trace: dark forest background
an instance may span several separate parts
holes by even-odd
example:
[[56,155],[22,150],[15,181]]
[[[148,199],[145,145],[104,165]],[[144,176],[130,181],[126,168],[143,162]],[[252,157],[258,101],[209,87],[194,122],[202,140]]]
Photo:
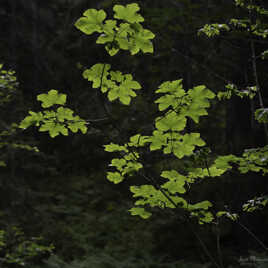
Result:
[[[157,111],[154,102],[154,90],[163,82],[183,78],[184,88],[189,89],[196,85],[204,84],[214,92],[223,91],[227,83],[231,82],[241,87],[255,84],[251,61],[251,49],[248,37],[234,32],[210,38],[196,33],[206,23],[227,22],[230,18],[244,16],[243,9],[235,7],[232,0],[169,0],[135,1],[140,5],[146,28],[155,33],[154,45],[155,51],[153,55],[139,54],[134,57],[122,52],[113,58],[109,57],[103,48],[95,44],[95,36],[85,36],[74,27],[75,21],[89,8],[102,8],[111,13],[114,4],[129,4],[133,1],[107,0],[0,0],[0,62],[4,64],[4,68],[14,70],[19,83],[10,101],[0,106],[0,131],[11,131],[12,135],[2,135],[0,141],[18,142],[39,147],[39,152],[17,148],[13,146],[3,146],[0,152],[1,160],[6,161],[7,167],[0,167],[0,229],[5,230],[8,237],[6,251],[12,252],[19,242],[14,227],[24,231],[23,240],[41,236],[45,245],[52,243],[55,247],[52,254],[45,253],[30,259],[26,267],[68,268],[141,267],[208,267],[210,261],[191,232],[174,215],[158,210],[151,219],[143,220],[128,213],[133,201],[128,189],[134,182],[129,180],[121,185],[110,184],[105,177],[108,165],[113,156],[104,152],[103,145],[109,143],[111,135],[115,140],[124,142],[128,137],[149,127]],[[91,123],[87,134],[72,134],[67,137],[59,136],[53,139],[33,128],[25,130],[11,130],[11,124],[20,122],[30,110],[38,109],[36,95],[55,89],[67,94],[70,107],[84,119],[100,119],[106,117],[102,105],[96,97],[96,92],[82,76],[83,70],[97,63],[106,61],[125,73],[132,73],[143,88],[131,107],[123,107],[118,104],[111,104],[110,108],[120,124],[122,132],[118,133],[108,120],[97,120]],[[234,97],[230,100],[213,103],[208,116],[202,119],[198,128],[214,154],[241,154],[244,149],[267,145],[263,126],[254,121],[254,110],[259,107],[255,99]],[[264,244],[268,245],[268,218],[267,209],[250,213],[242,213],[241,206],[254,196],[266,195],[268,191],[267,177],[254,172],[243,175],[235,171],[197,187],[194,198],[204,198],[220,204],[227,204],[230,209],[241,213],[241,220]],[[239,267],[239,256],[264,256],[268,254],[249,233],[234,222],[226,220],[220,226],[221,250],[225,267]],[[196,226],[196,230],[213,256],[217,256],[217,241],[214,226]],[[265,106],[268,106],[268,88],[267,62],[259,58],[256,63]],[[256,51],[258,55],[267,48],[268,40],[255,37]],[[165,164],[163,159],[152,159],[155,170]],[[21,267],[15,263],[5,263],[2,267]],[[261,263],[259,267],[268,267],[268,263]],[[1,260],[7,252],[0,251]],[[260,1],[263,6],[268,8],[266,1]]]

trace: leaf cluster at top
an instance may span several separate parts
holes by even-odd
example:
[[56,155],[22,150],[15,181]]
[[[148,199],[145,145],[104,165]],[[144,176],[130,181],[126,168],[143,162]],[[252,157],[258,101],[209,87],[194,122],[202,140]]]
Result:
[[138,12],[140,9],[137,3],[133,3],[125,6],[121,5],[116,5],[113,7],[114,15],[114,20],[105,20],[107,16],[106,12],[103,10],[89,9],[83,13],[83,16],[76,21],[75,26],[84,33],[88,35],[96,32],[100,34],[96,42],[98,44],[105,44],[105,48],[110,55],[113,56],[117,54],[120,49],[125,50],[129,50],[132,56],[140,51],[144,53],[153,53],[153,45],[151,41],[154,37],[154,35],[150,30],[144,29],[141,23],[145,20]]
[[40,132],[48,131],[50,136],[53,138],[61,134],[67,136],[69,130],[75,133],[79,130],[85,134],[87,130],[86,122],[78,116],[73,115],[74,111],[70,109],[62,106],[66,104],[66,95],[60,93],[56,90],[52,89],[46,94],[41,94],[37,96],[37,100],[41,101],[41,106],[44,108],[49,108],[55,105],[61,106],[54,110],[46,110],[38,112],[29,111],[29,115],[24,118],[20,124],[19,128],[25,129],[33,125],[38,126]]

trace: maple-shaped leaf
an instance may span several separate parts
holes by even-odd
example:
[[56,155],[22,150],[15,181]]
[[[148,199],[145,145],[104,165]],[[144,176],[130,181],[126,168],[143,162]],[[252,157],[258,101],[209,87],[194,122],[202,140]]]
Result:
[[116,55],[119,50],[119,46],[117,41],[116,38],[117,34],[118,36],[118,31],[116,25],[117,22],[113,20],[107,20],[103,26],[103,32],[98,38],[96,41],[97,44],[106,44],[105,48],[111,57],[112,56]]
[[156,121],[155,125],[158,130],[163,131],[180,131],[184,129],[186,125],[186,119],[185,117],[180,115],[173,111],[171,112],[167,112],[166,115],[162,118],[157,118]]
[[124,179],[124,177],[118,172],[108,172],[107,175],[107,179],[112,182],[116,184],[117,184],[123,181]]
[[68,129],[63,125],[56,122],[50,121],[45,121],[43,125],[39,128],[39,131],[44,132],[44,131],[48,131],[50,136],[53,138],[57,136],[61,133],[66,136],[68,135]]
[[172,109],[177,109],[180,105],[182,101],[182,97],[185,95],[185,91],[183,90],[182,83],[182,79],[179,80],[176,80],[171,82],[169,81],[165,82],[160,85],[158,90],[154,91],[157,93],[164,93],[165,95],[156,100],[157,101],[154,102],[159,104],[159,110],[162,111],[166,109],[170,106],[174,108]]
[[121,151],[128,152],[128,149],[124,146],[119,145],[117,144],[111,143],[107,145],[104,145],[105,149],[104,150],[108,152],[114,152]]
[[134,3],[130,4],[129,4],[125,7],[121,5],[116,5],[113,7],[114,13],[115,11],[114,18],[123,20],[128,22],[131,23],[143,22],[144,20],[144,19],[141,15],[137,13],[140,9],[138,5],[139,4]]
[[207,115],[207,111],[206,108],[210,107],[210,104],[209,99],[213,99],[216,95],[211,91],[204,86],[200,85],[202,86],[197,86],[187,92],[190,100],[187,106],[182,107],[182,112],[189,117],[191,117],[197,124],[199,121],[199,117],[205,115]]
[[131,40],[130,49],[131,55],[137,54],[140,50],[144,53],[153,53],[154,49],[153,50],[153,45],[151,41],[155,36],[150,30],[144,29],[143,30],[142,25],[140,29],[137,33],[132,36]]
[[149,136],[143,136],[139,134],[138,134],[136,135],[135,135],[131,137],[130,138],[130,143],[129,141],[128,146],[141,147],[145,145],[145,144],[149,142],[148,137]]
[[155,130],[157,131],[154,131],[152,136],[148,138],[148,140],[151,144],[150,145],[150,150],[152,151],[161,149],[163,146],[167,144],[167,140],[169,135],[167,134],[165,134],[161,131]]
[[161,177],[168,179],[169,181],[163,184],[162,187],[163,188],[168,190],[171,194],[180,193],[182,193],[181,194],[186,192],[186,190],[184,187],[186,180],[187,182],[187,177],[184,176],[180,174],[175,170],[171,170],[169,171],[164,171],[161,173]]
[[32,111],[29,111],[29,114],[31,115],[26,116],[22,121],[19,126],[19,128],[25,129],[31,126],[32,125],[39,126],[41,121],[42,121],[44,117],[42,113],[40,112],[37,113]]
[[57,110],[57,111],[56,115],[59,122],[64,122],[66,120],[72,120],[73,118],[73,111],[71,109],[62,107],[59,107]]
[[92,9],[88,9],[83,13],[83,17],[80,18],[76,21],[75,26],[84,33],[88,35],[93,34],[91,33],[97,32],[101,33],[103,30],[103,22],[106,17],[106,15],[105,11],[101,10]]
[[206,201],[202,201],[194,204],[189,204],[189,210],[200,210],[198,209],[208,210],[209,207],[212,207],[212,203],[210,201],[204,200]]
[[[125,75],[124,76],[124,80],[117,86],[115,86],[109,90],[108,95],[108,99],[111,101],[115,101],[113,100],[119,99],[122,104],[129,105],[131,100],[131,97],[135,97],[136,95],[135,91],[133,91],[141,88],[140,84],[136,81],[132,80],[132,75],[128,74],[127,74]],[[119,73],[116,74],[119,75]]]
[[56,104],[60,105],[64,105],[66,101],[66,94],[62,94],[57,92],[59,91],[52,89],[46,94],[41,94],[37,96],[37,100],[41,101],[42,102],[41,106],[44,108],[47,108],[52,106]]
[[113,160],[112,158],[111,164],[108,166],[112,166],[115,167],[121,172],[123,171],[123,167],[126,166],[127,162],[125,159],[121,158],[122,159],[115,158]]
[[108,42],[112,42],[114,39],[116,32],[116,21],[112,20],[106,20],[104,25],[103,26],[103,32],[98,38],[96,42],[98,44],[104,44]]
[[176,132],[175,132],[170,135],[171,137],[166,145],[166,146],[163,151],[166,154],[172,153],[177,157],[180,159],[184,157],[184,156],[188,156],[192,154],[196,146],[204,146],[205,142],[200,138],[200,134],[198,133],[193,133],[182,135]]
[[80,130],[84,135],[87,131],[86,121],[85,121],[78,116],[74,116],[70,122],[68,122],[68,127],[71,131],[75,133],[79,130]]
[[139,216],[144,219],[147,219],[153,214],[149,212],[144,209],[145,208],[139,207],[134,207],[132,208],[128,211],[132,214],[131,215],[135,216],[135,215]]
[[108,72],[111,67],[111,65],[107,64],[101,64],[100,63],[93,65],[90,69],[86,69],[83,73],[83,77],[89,81],[93,82],[93,88],[97,88],[100,87],[101,83],[101,80],[104,81],[106,80],[108,73]]

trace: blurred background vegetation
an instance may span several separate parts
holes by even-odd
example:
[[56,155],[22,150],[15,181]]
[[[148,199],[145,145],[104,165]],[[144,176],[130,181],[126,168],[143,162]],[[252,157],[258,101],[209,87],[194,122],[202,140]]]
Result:
[[[155,53],[151,55],[138,55],[134,57],[122,52],[111,59],[103,49],[95,44],[95,37],[82,34],[74,26],[75,21],[89,8],[102,8],[111,13],[113,5],[132,3],[126,0],[49,0],[45,1],[31,0],[0,0],[0,62],[4,63],[3,70],[12,70],[7,73],[1,73],[0,88],[0,231],[0,257],[1,267],[54,268],[159,267],[209,267],[209,261],[191,232],[173,215],[160,210],[150,219],[145,221],[129,215],[127,211],[133,204],[128,189],[136,178],[121,185],[113,185],[106,180],[105,175],[108,163],[113,156],[103,151],[103,144],[125,141],[129,135],[151,131],[151,123],[157,110],[154,104],[154,90],[164,81],[183,78],[184,88],[188,89],[203,83],[214,92],[223,91],[225,85],[230,81],[242,87],[254,85],[249,38],[234,31],[211,39],[196,33],[206,23],[225,22],[234,17],[244,16],[243,10],[235,7],[233,0],[172,0],[136,1],[140,6],[146,27],[156,34],[154,41]],[[112,128],[111,121],[93,121],[87,135],[79,134],[52,138],[34,129],[18,130],[15,124],[20,122],[29,110],[37,109],[36,95],[54,88],[68,95],[68,102],[73,110],[84,119],[97,119],[105,117],[102,105],[96,97],[96,93],[82,77],[82,70],[104,60],[125,73],[132,73],[143,88],[131,107],[126,108],[114,103],[108,105],[123,131],[119,133]],[[235,97],[228,101],[213,104],[208,117],[202,119],[198,128],[214,154],[239,154],[245,149],[266,145],[263,127],[254,120],[255,101]],[[257,173],[244,175],[233,172],[219,179],[197,185],[192,198],[199,200],[205,198],[221,206],[226,203],[231,210],[241,212],[241,205],[252,197],[268,194],[268,179]],[[235,223],[227,221],[220,224],[221,248],[225,266],[238,267],[238,257],[247,255],[264,256],[264,250],[248,233]],[[264,243],[268,245],[268,215],[266,209],[250,214],[241,213],[241,219]],[[197,226],[196,230],[212,254],[216,256],[216,230],[209,226]],[[258,59],[258,74],[263,90],[264,103],[268,106],[268,81],[266,61]],[[148,158],[148,164],[156,171],[169,162],[156,156],[152,159]],[[256,51],[261,53],[267,46],[267,40],[256,37]],[[179,168],[194,164],[191,159],[181,160]],[[259,1],[264,7],[268,8],[267,2]],[[194,125],[188,125],[188,129],[196,129]]]

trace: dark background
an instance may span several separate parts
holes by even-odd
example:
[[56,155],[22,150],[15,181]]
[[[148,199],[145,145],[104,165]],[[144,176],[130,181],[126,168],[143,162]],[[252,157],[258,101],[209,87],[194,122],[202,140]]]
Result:
[[[141,6],[141,13],[145,19],[145,27],[155,33],[154,54],[139,54],[131,57],[128,52],[121,52],[115,57],[109,57],[102,46],[95,44],[96,35],[86,36],[74,27],[75,22],[87,8],[104,8],[111,16],[113,4],[126,4],[132,1],[56,0],[0,0],[0,62],[4,63],[4,69],[15,69],[19,84],[16,93],[10,102],[1,107],[0,127],[2,131],[13,122],[19,123],[31,109],[38,111],[39,105],[36,101],[36,96],[51,89],[56,89],[68,95],[68,105],[81,117],[87,119],[97,119],[105,117],[105,112],[96,92],[87,81],[82,78],[82,71],[98,62],[108,62],[117,70],[132,74],[143,88],[131,107],[124,107],[117,103],[108,104],[122,131],[118,134],[109,120],[92,123],[87,134],[72,134],[67,137],[60,136],[53,139],[33,128],[17,132],[8,138],[9,141],[20,141],[39,148],[39,153],[7,147],[1,148],[1,159],[6,161],[8,167],[0,168],[0,227],[8,230],[12,226],[21,226],[27,236],[42,236],[47,243],[54,242],[56,259],[50,262],[62,262],[65,266],[76,261],[81,268],[84,260],[89,267],[157,267],[175,267],[180,261],[180,267],[188,267],[187,262],[205,263],[209,261],[193,234],[172,214],[161,210],[155,212],[152,218],[146,221],[129,215],[127,211],[133,203],[128,187],[135,183],[135,177],[121,185],[113,185],[106,180],[105,173],[113,155],[103,152],[103,144],[126,141],[130,135],[151,130],[151,124],[157,110],[154,104],[154,91],[164,81],[170,81],[182,78],[186,90],[203,83],[214,92],[222,91],[228,82],[234,83],[241,88],[255,85],[252,68],[249,36],[236,32],[226,33],[211,39],[196,34],[205,23],[226,22],[231,18],[238,18],[247,14],[242,9],[236,8],[232,1],[188,0],[173,0],[135,1]],[[189,130],[197,129],[211,148],[213,156],[220,154],[241,154],[244,149],[266,145],[263,127],[255,121],[253,111],[259,107],[258,101],[233,97],[230,101],[213,102],[208,117],[204,117],[198,126],[190,123]],[[255,196],[267,194],[267,178],[257,173],[242,175],[234,171],[218,179],[206,181],[194,189],[193,198],[197,200],[210,199],[219,209],[226,203],[230,209],[241,213],[241,221],[264,242],[268,244],[267,228],[268,218],[265,210],[249,214],[241,212],[241,205]],[[226,263],[235,263],[239,256],[248,255],[251,249],[255,255],[263,253],[263,248],[239,225],[226,220],[220,225],[222,253]],[[215,231],[212,226],[196,226],[196,230],[213,255],[217,256]],[[267,63],[259,58],[256,63],[265,105],[268,106],[268,94]],[[254,36],[257,56],[267,48],[267,40]],[[165,164],[165,160],[157,155],[147,163],[156,171]],[[178,168],[193,164],[188,159],[180,161]],[[265,1],[258,1],[265,7]]]

